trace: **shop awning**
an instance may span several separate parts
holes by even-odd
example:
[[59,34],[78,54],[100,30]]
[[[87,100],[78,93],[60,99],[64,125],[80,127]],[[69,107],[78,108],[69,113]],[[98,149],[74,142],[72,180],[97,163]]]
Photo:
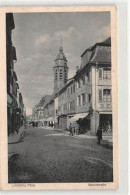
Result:
[[88,116],[89,113],[82,113],[78,114],[74,115],[75,116],[68,120],[72,121],[76,121],[81,118],[82,119]]

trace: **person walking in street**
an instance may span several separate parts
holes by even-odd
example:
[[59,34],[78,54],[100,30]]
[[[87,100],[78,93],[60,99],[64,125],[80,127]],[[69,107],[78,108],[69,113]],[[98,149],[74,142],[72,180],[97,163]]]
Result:
[[32,126],[33,124],[33,129],[35,126],[35,122],[33,120]]
[[101,146],[102,134],[102,130],[101,126],[99,126],[97,132],[96,136],[97,136],[99,146],[100,144]]
[[75,125],[73,123],[72,130],[72,137],[75,133]]
[[76,124],[75,131],[77,136],[78,134],[79,136],[79,130],[80,132],[79,128],[79,124]]
[[72,135],[72,126],[71,122],[69,128],[70,134],[68,135]]

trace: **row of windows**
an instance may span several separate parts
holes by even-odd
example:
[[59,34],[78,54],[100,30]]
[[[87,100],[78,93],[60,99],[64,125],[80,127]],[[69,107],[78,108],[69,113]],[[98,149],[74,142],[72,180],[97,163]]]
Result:
[[84,94],[86,93],[82,94],[78,96],[77,97],[77,106],[81,106],[87,104],[85,103],[90,103],[91,101],[91,94]]
[[58,110],[63,111],[61,112],[66,111],[70,111],[71,109],[71,111],[75,109],[75,101],[74,100],[68,103],[62,104],[64,105],[59,106]]
[[75,84],[67,88],[67,90],[62,94],[61,94],[59,98],[60,98],[60,100],[66,99],[68,96],[74,93],[75,93]]
[[[102,90],[103,89],[99,90],[99,102],[111,102],[111,89],[104,89]],[[84,94],[86,93],[82,94],[78,96],[77,97],[77,106],[85,105],[86,103],[90,103],[91,101],[91,94]]]
[[86,75],[82,76],[78,81],[77,84],[77,88],[78,88],[82,87],[85,83],[90,82],[90,72],[87,72]]
[[[64,70],[65,74],[67,72],[66,68],[65,70],[63,69],[58,70],[61,72]],[[57,72],[58,72],[57,68],[56,71]]]
[[[111,79],[111,69],[109,68],[99,68],[99,79]],[[77,82],[77,88],[78,88],[82,87],[85,83],[90,82],[90,72],[88,72],[80,78]]]

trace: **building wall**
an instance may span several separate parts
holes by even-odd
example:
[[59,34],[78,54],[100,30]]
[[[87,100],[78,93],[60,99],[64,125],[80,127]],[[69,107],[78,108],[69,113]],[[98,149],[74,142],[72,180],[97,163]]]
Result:
[[75,84],[74,82],[70,82],[70,84],[68,84],[62,92],[61,91],[58,97],[58,107],[59,123],[59,128],[64,128],[64,129],[68,128],[68,116],[70,115],[74,115],[75,113],[76,102],[75,101],[76,97],[75,99]]
[[[89,112],[90,106],[91,106],[92,98],[92,69],[89,70],[87,70],[83,72],[84,73],[80,75],[80,76],[76,78],[75,82],[77,87],[76,88],[76,113]],[[88,71],[89,73],[89,80],[88,77]],[[82,79],[84,78],[84,83]],[[80,87],[79,85],[80,82]],[[80,102],[79,100],[80,97]]]
[[[111,78],[107,79],[102,78],[101,80],[99,77],[99,72],[101,67],[103,68],[102,66],[98,65],[97,67],[96,65],[92,67],[92,104],[93,114],[91,120],[91,129],[92,133],[96,133],[97,130],[99,125],[99,121],[100,113],[110,114],[111,113],[112,115],[112,98],[108,96],[107,95],[109,101],[104,101],[105,98],[106,100],[106,96],[104,99],[103,90],[110,90],[112,89],[111,82]],[[107,67],[111,67],[110,63],[109,65],[108,63]],[[111,68],[110,71],[111,73]]]

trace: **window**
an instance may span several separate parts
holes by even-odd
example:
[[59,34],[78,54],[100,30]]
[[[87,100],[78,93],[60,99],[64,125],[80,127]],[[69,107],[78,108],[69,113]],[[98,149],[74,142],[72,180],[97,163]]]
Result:
[[102,79],[103,71],[104,70],[100,68],[99,71],[99,79]]
[[100,68],[99,71],[99,79],[111,79],[111,70],[107,68],[103,69]]
[[73,93],[73,89],[71,85],[71,95]]
[[68,104],[68,110],[70,110],[70,101]]
[[101,101],[106,102],[111,102],[111,90],[109,89],[104,89],[102,94],[102,90],[99,90],[99,102],[103,102]]
[[67,94],[69,95],[69,87],[67,90]]
[[109,89],[104,89],[103,92],[103,101],[106,102],[110,102],[111,100],[111,90]]
[[102,90],[99,90],[99,102],[102,102]]
[[82,94],[82,104],[83,106],[86,102],[86,99],[85,94]]
[[81,95],[77,96],[77,106],[80,106],[80,96]]
[[62,79],[62,73],[60,73],[60,79]]
[[88,94],[88,101],[90,104],[91,100],[91,94]]
[[103,72],[103,79],[111,79],[111,70],[107,69],[104,69]]
[[84,86],[83,85],[83,78],[81,78],[80,81],[80,87]]
[[75,94],[75,83],[73,86],[73,91]]
[[83,79],[83,86],[85,83],[85,74],[82,79]]
[[80,80],[78,80],[77,84],[77,88],[80,88]]
[[86,77],[87,75],[87,81],[90,82],[90,72],[87,72]]
[[78,99],[78,104],[80,107],[81,103],[81,98],[79,94]]

